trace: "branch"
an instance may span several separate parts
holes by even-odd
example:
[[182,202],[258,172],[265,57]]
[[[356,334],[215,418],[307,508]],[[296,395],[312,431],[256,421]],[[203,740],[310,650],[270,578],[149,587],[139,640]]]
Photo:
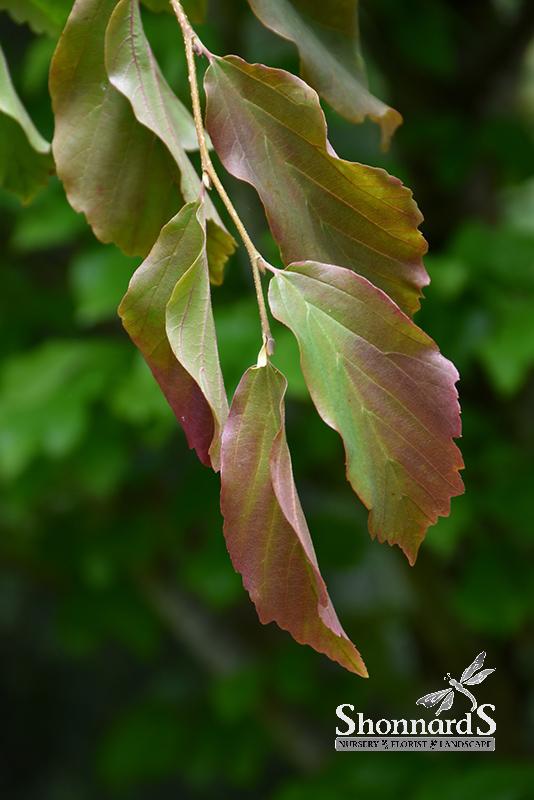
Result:
[[171,5],[180,25],[184,41],[193,114],[199,147],[203,177],[203,182],[209,189],[211,184],[215,187],[236,227],[249,256],[258,305],[263,339],[263,345],[258,358],[258,366],[264,365],[269,357],[274,351],[274,340],[270,331],[267,311],[262,288],[260,272],[264,270],[264,260],[252,241],[246,229],[216,172],[207,146],[203,125],[198,84],[194,56],[195,52],[212,60],[213,56],[201,42],[192,28],[179,0],[171,0]]

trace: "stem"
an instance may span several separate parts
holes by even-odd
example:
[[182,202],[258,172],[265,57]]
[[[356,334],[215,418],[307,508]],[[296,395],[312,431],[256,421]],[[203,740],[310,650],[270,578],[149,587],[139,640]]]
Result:
[[264,270],[262,256],[256,248],[223,185],[214,167],[206,142],[201,112],[200,99],[194,55],[195,51],[205,55],[210,59],[212,55],[202,44],[193,30],[179,0],[170,0],[174,12],[180,25],[184,41],[194,121],[199,147],[204,184],[209,188],[211,182],[218,193],[238,231],[249,256],[258,305],[263,339],[263,346],[262,351],[267,356],[272,355],[274,348],[274,340],[271,334],[266,306],[263,294],[260,272]]

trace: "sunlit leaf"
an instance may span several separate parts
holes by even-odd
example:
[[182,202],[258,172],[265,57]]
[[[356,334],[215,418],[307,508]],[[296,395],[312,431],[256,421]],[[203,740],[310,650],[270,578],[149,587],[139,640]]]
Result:
[[35,33],[45,33],[51,36],[55,36],[59,34],[67,18],[72,5],[72,0],[0,0],[0,10],[6,10],[17,23],[28,23]]
[[153,133],[137,122],[127,100],[111,86],[107,78],[104,60],[104,40],[107,23],[115,5],[115,0],[77,0],[59,42],[51,65],[50,86],[55,116],[55,129],[53,149],[58,174],[73,208],[85,214],[96,236],[104,242],[113,242],[130,255],[146,255],[155,241],[163,224],[173,216],[183,203],[179,187],[180,175],[170,154]]
[[[200,189],[199,178],[184,150],[193,150],[198,148],[194,124],[191,116],[168,85],[155,59],[143,29],[138,0],[121,0],[112,15],[106,34],[106,63],[109,80],[114,87],[129,100],[137,120],[155,134],[166,147],[176,162],[181,174],[181,192],[187,203],[197,199]],[[210,221],[208,234],[210,241],[209,252],[213,283],[221,283],[224,264],[235,247],[232,237],[226,232],[214,207],[208,198],[206,208]]]
[[361,657],[340,626],[319,570],[313,546],[293,481],[291,462],[285,436],[283,400],[286,386],[285,378],[272,365],[247,370],[237,390],[223,434],[221,474],[222,489],[221,502],[227,546],[235,569],[242,575],[244,585],[253,600],[262,624],[274,621],[300,643],[307,644],[336,661],[349,670],[363,676],[367,673]]
[[270,286],[269,299],[274,315],[293,331],[299,342],[303,371],[314,402],[323,420],[341,434],[345,446],[348,480],[370,512],[369,527],[372,537],[400,546],[412,564],[428,527],[450,512],[450,498],[462,493],[463,487],[458,471],[463,465],[460,453],[453,441],[461,432],[459,410],[455,385],[458,375],[453,365],[442,356],[434,342],[399,310],[384,293],[353,272],[335,266],[306,262],[277,273]]
[[39,133],[21,102],[14,88],[3,52],[0,47],[0,186],[14,193],[24,202],[28,202],[46,181],[53,168],[49,144]]
[[201,462],[219,469],[220,432],[227,414],[227,402],[220,368],[211,307],[206,249],[206,238],[202,205],[197,202],[186,205],[162,230],[161,235],[147,258],[135,273],[119,309],[119,314],[128,333],[143,354],[186,434],[190,446],[196,450]]
[[387,147],[391,137],[402,121],[401,115],[370,93],[368,89],[363,59],[360,48],[358,18],[358,0],[269,0],[249,0],[252,9],[263,23],[281,36],[295,43],[301,57],[301,73],[304,80],[316,89],[335,110],[348,119],[357,123],[368,117],[380,125],[383,148]]
[[206,90],[208,95],[207,126],[215,148],[229,172],[255,186],[265,206],[272,232],[280,247],[285,264],[306,258],[347,267],[363,275],[385,291],[409,314],[417,310],[422,287],[429,281],[421,260],[427,245],[417,228],[422,218],[409,190],[383,170],[345,161],[335,156],[327,142],[325,121],[316,93],[300,80],[286,72],[248,63],[232,55],[224,59],[214,58],[206,76]]

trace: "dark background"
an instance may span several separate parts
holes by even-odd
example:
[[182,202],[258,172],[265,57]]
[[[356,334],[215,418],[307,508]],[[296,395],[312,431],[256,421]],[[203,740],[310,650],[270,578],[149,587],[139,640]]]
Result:
[[[364,0],[360,25],[373,90],[401,111],[406,119],[387,155],[381,154],[374,125],[352,126],[327,111],[333,145],[343,157],[385,167],[411,186],[426,218],[423,228],[432,248],[426,262],[433,281],[417,319],[461,371],[466,494],[453,502],[451,516],[430,530],[414,569],[398,550],[369,541],[363,509],[344,480],[341,440],[320,422],[305,393],[290,337],[277,326],[278,364],[289,376],[288,434],[298,486],[326,579],[345,629],[363,653],[371,678],[358,679],[272,626],[261,627],[225,552],[218,506],[218,478],[195,461],[146,368],[121,329],[115,310],[137,261],[97,242],[54,178],[27,209],[0,193],[1,266],[0,375],[0,628],[1,790],[6,800],[164,800],[174,798],[309,800],[337,797],[520,800],[534,797],[533,513],[534,209],[534,3],[513,1]],[[478,699],[497,704],[496,754],[334,754],[335,706],[346,701],[375,718],[416,717],[415,698],[442,686],[445,671],[457,676],[483,648],[495,673],[477,691]],[[223,366],[229,392],[257,354],[258,323],[246,259],[239,251],[214,299]],[[296,49],[262,28],[243,0],[213,1],[201,35],[212,49],[296,71]],[[53,134],[46,73],[55,40],[36,36],[1,13],[0,35],[17,88],[43,135]],[[187,100],[180,31],[170,16],[145,13],[146,30],[171,84]],[[262,250],[273,260],[277,257],[255,194],[220,172]],[[459,717],[468,708],[460,695],[453,706]]]

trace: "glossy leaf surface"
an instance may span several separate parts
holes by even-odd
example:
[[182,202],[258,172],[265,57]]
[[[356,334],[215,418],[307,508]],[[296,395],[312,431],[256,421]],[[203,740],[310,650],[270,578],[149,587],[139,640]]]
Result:
[[53,149],[58,174],[74,209],[85,214],[96,236],[103,242],[113,242],[130,255],[146,255],[157,238],[163,224],[173,216],[183,203],[179,187],[180,176],[172,158],[155,134],[137,122],[128,102],[108,81],[104,61],[105,31],[116,0],[77,0],[59,42],[51,65],[50,86],[55,117]]
[[49,144],[39,133],[21,102],[14,88],[3,52],[0,47],[0,186],[14,193],[24,202],[29,202],[41,185],[45,183],[53,168]]
[[219,469],[219,453],[220,431],[227,414],[227,402],[220,368],[211,307],[206,249],[206,238],[202,204],[192,203],[187,205],[164,227],[158,240],[147,258],[135,273],[119,308],[119,314],[128,333],[145,358],[186,434],[188,441],[204,464]]
[[453,365],[442,356],[434,342],[422,331],[383,293],[365,279],[346,269],[312,262],[293,265],[275,276],[270,285],[269,300],[274,315],[292,330],[299,343],[303,371],[314,402],[323,420],[342,435],[346,454],[347,476],[352,486],[370,512],[369,527],[372,536],[392,544],[399,544],[412,564],[428,527],[450,512],[450,498],[462,493],[463,485],[458,471],[463,465],[460,452],[452,440],[461,434],[459,408],[455,386],[458,375]]
[[281,36],[295,43],[301,57],[301,73],[304,80],[316,89],[333,108],[352,122],[359,123],[367,116],[380,125],[383,147],[387,147],[391,137],[402,121],[401,115],[370,93],[367,84],[364,64],[360,48],[358,21],[358,0],[249,0],[252,9],[265,25]]
[[242,575],[244,585],[256,607],[261,623],[274,621],[300,643],[309,645],[351,671],[363,676],[367,673],[361,657],[340,626],[319,570],[314,550],[293,480],[291,462],[285,436],[283,399],[286,387],[285,378],[271,366],[248,369],[237,388],[223,434],[221,474],[222,487],[221,504],[226,542],[235,569]]
[[[121,0],[112,15],[106,34],[106,65],[110,82],[130,103],[137,120],[156,135],[166,147],[176,163],[181,175],[181,192],[186,202],[196,201],[200,191],[199,178],[185,151],[198,149],[195,127],[191,115],[178,99],[163,76],[144,33],[138,0]],[[212,203],[208,198],[206,208],[210,223],[208,228],[210,264],[213,283],[221,284],[224,264],[235,247],[234,239],[226,232]]]
[[233,55],[223,59],[214,59],[206,75],[205,85],[208,96],[207,125],[214,146],[227,169],[234,175],[255,187],[265,207],[272,232],[281,250],[284,264],[307,259],[336,264],[353,269],[384,290],[410,315],[417,310],[422,287],[428,283],[428,276],[421,261],[427,245],[417,228],[422,218],[409,190],[383,170],[345,161],[336,156],[328,145],[325,120],[316,93],[301,80],[284,71],[250,64]]

